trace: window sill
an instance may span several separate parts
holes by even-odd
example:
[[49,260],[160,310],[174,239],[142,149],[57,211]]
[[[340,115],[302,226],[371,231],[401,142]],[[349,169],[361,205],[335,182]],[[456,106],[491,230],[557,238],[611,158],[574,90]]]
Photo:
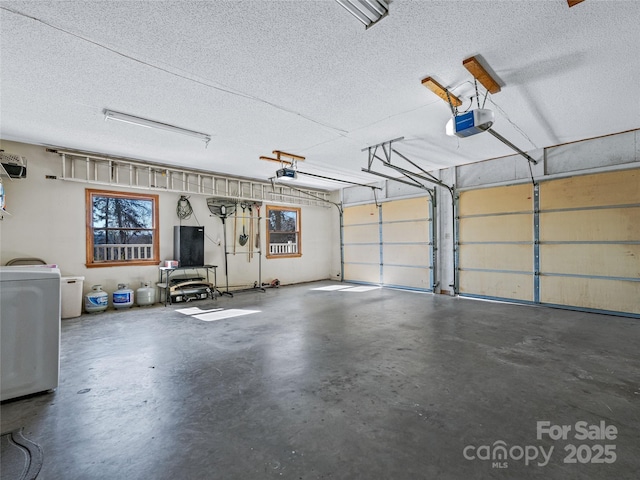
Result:
[[300,253],[296,254],[267,254],[266,257],[268,259],[287,258],[293,258],[300,257],[303,255]]
[[98,262],[94,263],[86,264],[86,268],[114,267],[139,266],[151,266],[156,267],[160,264],[160,260],[150,260],[148,261],[131,261],[109,262]]

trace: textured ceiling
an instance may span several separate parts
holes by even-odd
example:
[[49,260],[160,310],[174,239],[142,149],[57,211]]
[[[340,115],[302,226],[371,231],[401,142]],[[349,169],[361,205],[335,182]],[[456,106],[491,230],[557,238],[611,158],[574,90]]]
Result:
[[[272,176],[278,165],[257,159],[278,149],[308,157],[299,170],[357,181],[378,180],[360,171],[368,159],[362,148],[398,137],[406,138],[396,149],[430,170],[514,153],[487,133],[462,140],[444,135],[444,125],[451,115],[449,106],[420,84],[423,77],[432,76],[464,100],[463,109],[468,108],[475,87],[461,60],[479,54],[504,87],[485,104],[496,113],[495,130],[525,151],[640,127],[640,1],[587,1],[569,9],[566,0],[508,1],[392,1],[389,16],[368,30],[334,1],[81,1],[0,1],[0,136],[4,139],[97,152],[262,179]],[[210,144],[169,132],[103,120],[105,107],[213,135]],[[317,186],[337,189],[340,184],[320,182]]]

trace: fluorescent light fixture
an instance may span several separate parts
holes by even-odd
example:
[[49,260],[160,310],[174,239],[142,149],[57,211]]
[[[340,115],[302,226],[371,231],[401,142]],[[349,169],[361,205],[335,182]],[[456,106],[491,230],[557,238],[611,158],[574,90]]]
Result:
[[389,10],[386,0],[336,0],[339,4],[366,26],[364,27],[367,29],[375,24],[387,15]]
[[204,141],[207,145],[211,140],[211,136],[207,134],[156,121],[106,109],[104,110],[105,120],[113,120],[136,125],[148,128],[155,128],[197,138]]

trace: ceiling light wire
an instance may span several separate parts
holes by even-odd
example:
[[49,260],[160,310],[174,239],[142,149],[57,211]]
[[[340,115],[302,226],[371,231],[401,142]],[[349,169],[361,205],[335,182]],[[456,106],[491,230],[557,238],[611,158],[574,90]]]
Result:
[[533,142],[529,136],[516,124],[512,121],[504,110],[489,97],[489,102],[495,106],[496,108],[513,127],[536,149],[538,149],[537,145]]
[[488,95],[489,95],[489,91],[487,90],[486,89],[485,94],[482,106],[481,108],[484,109]]

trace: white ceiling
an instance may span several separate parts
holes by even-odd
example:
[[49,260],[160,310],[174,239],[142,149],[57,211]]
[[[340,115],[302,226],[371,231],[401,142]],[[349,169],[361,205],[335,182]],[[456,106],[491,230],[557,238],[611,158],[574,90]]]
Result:
[[[432,76],[464,100],[466,109],[474,90],[471,76],[461,64],[466,57],[479,54],[503,85],[502,91],[488,98],[486,106],[496,113],[495,130],[525,151],[640,127],[640,2],[589,0],[569,9],[566,0],[508,1],[392,1],[389,16],[368,30],[335,1],[79,1],[0,1],[0,134],[3,139],[70,148],[262,179],[272,176],[279,165],[257,159],[278,149],[307,157],[300,171],[365,182],[379,180],[360,171],[368,159],[362,148],[398,137],[406,138],[396,149],[430,170],[514,153],[487,133],[462,140],[444,135],[444,126],[451,114],[449,106],[420,84],[423,77]],[[202,141],[169,132],[104,120],[103,109],[108,108],[213,135],[207,149]],[[318,187],[339,188],[340,184],[319,182]]]

